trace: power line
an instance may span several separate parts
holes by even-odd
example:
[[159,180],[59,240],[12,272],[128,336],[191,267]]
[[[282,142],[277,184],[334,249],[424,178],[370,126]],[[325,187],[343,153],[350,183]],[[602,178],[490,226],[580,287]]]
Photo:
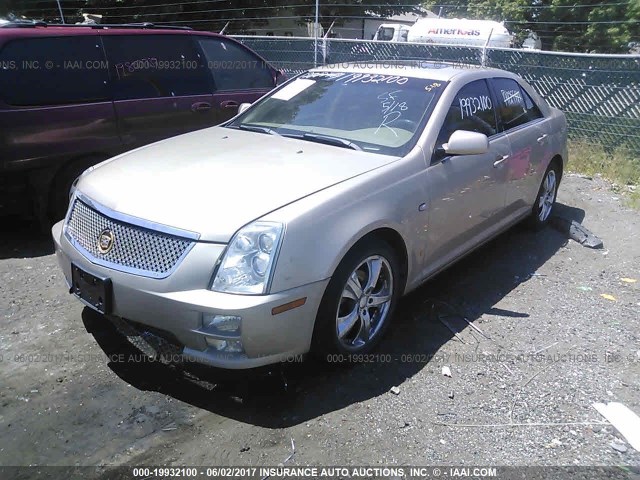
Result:
[[[264,6],[260,7],[248,7],[239,9],[237,8],[204,10],[188,11],[181,11],[158,13],[144,13],[143,15],[147,16],[168,15],[182,15],[193,14],[219,12],[232,12],[236,11],[241,12],[248,10],[260,10],[279,9],[283,9],[286,7],[273,7]],[[288,8],[304,7],[309,5],[301,4],[299,5],[290,5]],[[266,19],[282,18],[278,16],[273,17],[262,17]],[[217,1],[228,1],[226,0],[214,0]],[[119,16],[114,14],[113,16]]]
[[[248,7],[240,9],[234,8],[168,12],[144,13],[134,15],[144,18],[153,17],[160,17],[169,15],[178,16],[226,12],[240,12],[262,10],[285,10],[309,6],[306,4],[294,4],[286,6],[274,6]],[[635,20],[584,21],[528,21],[506,20],[505,24],[534,26],[545,25],[616,25],[635,24]],[[95,11],[116,10],[112,16],[117,17],[126,17],[126,14],[117,14],[126,9],[156,8],[187,5],[199,5],[225,2],[229,0],[202,0],[198,1],[177,2],[151,5],[127,6],[95,7]],[[231,21],[240,19],[249,20],[294,19],[301,18],[297,16],[251,17],[243,16],[241,17],[185,20],[175,20],[171,23],[201,23],[209,21]],[[351,20],[372,19],[381,18],[367,15],[361,16],[339,16],[342,18]],[[593,5],[580,4],[582,5],[571,5],[557,6],[557,8],[593,8]],[[552,6],[518,6],[519,9],[530,9],[555,8]],[[612,6],[627,5],[631,2],[621,2],[603,3],[598,6]],[[362,8],[373,8],[379,6],[387,6],[387,4],[371,4]],[[331,4],[332,7],[354,6],[352,4]],[[64,11],[78,11],[72,7],[64,7]],[[46,0],[37,0],[32,3],[44,3]],[[407,3],[400,6],[412,6]],[[447,7],[452,5],[441,5]]]
[[[133,9],[152,8],[156,8],[172,6],[191,5],[197,4],[212,3],[218,3],[227,2],[230,0],[202,0],[200,1],[183,2],[175,3],[158,4],[150,5],[127,5],[121,6],[99,7],[91,7],[97,10],[116,10]],[[244,10],[242,9],[235,9],[238,10]]]
[[[90,8],[97,10],[121,10],[130,9],[159,8],[173,6],[191,5],[206,4],[228,2],[230,0],[201,0],[197,1],[193,1],[143,5],[104,6],[106,7],[96,6]],[[519,10],[563,9],[590,8],[594,8],[594,4],[581,4],[579,5],[560,5],[556,6],[550,5],[529,6],[523,5],[514,6],[513,8]],[[298,4],[294,5],[289,5],[239,8],[233,9],[226,9],[223,11],[238,10],[265,9],[282,9],[302,7],[308,7],[310,4]],[[321,7],[353,7],[359,5],[351,3],[337,3],[323,4],[320,2]],[[623,2],[601,3],[596,6],[598,7],[630,5],[630,1]],[[372,4],[362,5],[361,8],[389,7],[388,3]],[[53,3],[52,8],[56,7],[54,0],[36,0],[30,3]],[[459,5],[436,5],[434,6],[445,8],[459,8]],[[394,4],[394,6],[401,7],[416,7],[416,4]],[[62,7],[65,9],[75,10],[73,7]]]
[[[150,5],[137,5],[133,6],[129,5],[117,6],[104,6],[106,7],[97,6],[91,7],[98,9],[124,9],[137,8],[158,7],[180,5],[196,4],[207,3],[215,3],[222,2],[230,0],[200,0],[196,1],[190,1],[186,2],[170,3]],[[56,0],[33,0],[28,3],[31,4],[35,4],[48,3],[53,4],[52,8],[56,8],[55,6]],[[29,9],[29,7],[25,7],[24,9]],[[72,7],[64,7],[67,8],[74,8]]]
[[[540,21],[504,21],[505,24],[548,25],[599,25],[622,24],[633,24],[639,22],[632,20],[616,20],[612,21],[582,21],[570,22],[560,21],[556,22]],[[251,17],[241,16],[243,17],[219,18],[212,19],[206,21],[214,21],[248,20],[261,20],[284,19],[301,19],[301,16],[285,16],[263,17]],[[198,13],[208,13],[215,12],[215,10],[207,10],[209,11],[186,12],[164,13],[145,14],[145,16],[180,15],[188,15]],[[343,15],[337,15],[340,19],[359,20],[366,19],[375,20],[378,18],[369,16]],[[180,23],[190,22],[185,20]],[[327,17],[334,17],[332,16],[324,16]],[[200,20],[196,19],[195,22]]]
[[[91,7],[94,8],[103,10],[122,9],[133,9],[159,7],[212,3],[229,2],[231,0],[198,0],[200,1],[195,1],[146,5],[134,5],[112,6],[104,6],[106,7],[97,6]],[[293,5],[281,5],[258,7],[246,7],[249,8],[278,8],[301,7],[307,7],[311,5],[307,4]],[[342,4],[331,3],[323,4],[320,2],[321,7],[337,6],[344,7],[355,7],[359,5],[352,3],[340,3]],[[382,3],[380,4],[368,4],[359,6],[364,9],[371,7],[389,7],[389,3]],[[417,8],[418,6],[414,4],[393,3],[393,7],[406,7]],[[37,0],[31,3],[52,3],[53,0]],[[246,8],[236,8],[236,10],[243,10]],[[74,7],[66,7],[70,9]]]
[[628,19],[628,20],[599,21],[560,21],[556,22],[546,21],[504,21],[504,23],[537,25],[535,24],[546,25],[582,25],[605,24],[631,24],[640,23],[640,21],[636,20],[632,20]]
[[[628,5],[632,3],[630,0],[625,2],[605,3],[600,3],[596,5],[592,4],[568,5],[546,5],[532,6],[517,5],[509,8],[512,9],[517,9],[521,10],[530,9],[561,9],[568,8],[566,9],[583,8],[591,8],[605,6],[617,6]],[[443,5],[437,4],[433,7],[452,8],[459,8],[461,5]],[[480,10],[484,7],[480,6]]]
[[[257,20],[269,21],[274,20],[302,20],[300,16],[283,15],[269,16],[246,16],[206,19],[202,18],[190,20],[186,19],[190,15],[201,15],[211,13],[237,12],[242,13],[249,11],[290,10],[302,7],[308,7],[308,4],[296,4],[284,6],[270,6],[239,8],[208,9],[189,11],[138,13],[126,14],[121,10],[155,8],[189,5],[206,5],[219,4],[230,0],[201,0],[192,1],[133,6],[132,5],[104,7],[95,7],[96,11],[108,10],[113,12],[112,17],[126,17],[130,15],[141,19],[163,17],[176,18],[170,21],[159,21],[154,23],[163,24],[201,24],[232,21],[237,22]],[[557,30],[537,29],[540,26],[555,26],[558,30],[565,26],[620,25],[634,25],[637,21],[633,20],[577,21],[528,21],[506,20],[504,24],[525,26],[537,32],[542,40],[550,41],[558,33]],[[384,18],[370,15],[343,15],[338,17],[350,21],[364,20],[388,20]],[[250,25],[248,29],[254,31],[262,31],[281,30],[289,27],[269,26],[265,28],[256,28]],[[580,4],[559,6],[556,8],[593,8],[593,5]],[[611,6],[628,5],[628,2],[620,2],[602,3],[597,6]],[[51,8],[46,10],[53,10],[55,6],[54,0],[36,0],[32,3],[51,3]],[[552,6],[521,6],[517,8],[526,9],[555,8]],[[343,26],[339,27],[344,31],[349,30],[360,31],[360,28]],[[332,7],[353,6],[353,4],[339,3],[341,4],[331,4]],[[387,4],[372,4],[362,8],[373,8],[379,6],[387,6]],[[63,7],[66,12],[82,10],[71,7]],[[599,48],[597,44],[591,44],[591,47]],[[409,6],[407,3],[401,6]]]
[[[583,25],[614,24],[629,24],[638,23],[637,20],[588,21],[523,21],[507,20],[503,23],[516,24],[539,25]],[[216,9],[189,11],[150,13],[141,14],[140,16],[149,17],[172,15],[177,16],[210,13],[242,11],[249,10],[266,10],[275,8],[278,9],[284,7],[249,7],[240,9]],[[205,19],[198,19],[192,20],[193,22],[210,21],[228,21],[240,19],[249,20],[293,19],[300,19],[300,16],[249,17],[243,16],[241,17]],[[353,20],[368,19],[380,19],[378,17],[363,15],[334,15],[340,18]],[[289,6],[291,8],[304,7],[309,5],[298,4]],[[188,20],[184,21],[180,21],[180,23],[191,22]],[[127,15],[120,15],[114,14],[115,17]],[[333,15],[327,15],[324,17],[333,17]],[[211,0],[214,1],[227,1],[225,0]]]

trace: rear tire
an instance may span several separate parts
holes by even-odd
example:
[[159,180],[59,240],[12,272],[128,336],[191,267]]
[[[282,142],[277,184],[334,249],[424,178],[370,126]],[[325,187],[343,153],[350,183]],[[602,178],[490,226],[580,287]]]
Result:
[[339,360],[348,361],[347,355],[367,353],[377,346],[389,325],[402,290],[400,267],[397,254],[386,242],[373,238],[360,243],[350,250],[338,266],[327,287],[317,314],[314,331],[313,344],[313,352],[323,354],[340,354]]
[[534,230],[539,230],[543,228],[549,223],[557,197],[557,190],[561,176],[559,166],[554,160],[546,170],[530,215],[527,220],[527,225]]

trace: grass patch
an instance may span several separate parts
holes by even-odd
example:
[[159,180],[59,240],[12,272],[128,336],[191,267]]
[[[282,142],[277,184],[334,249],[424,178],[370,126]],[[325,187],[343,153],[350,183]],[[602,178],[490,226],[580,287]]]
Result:
[[633,208],[640,209],[640,161],[640,157],[637,153],[626,147],[620,147],[614,150],[581,140],[570,140],[569,145],[569,161],[567,167],[571,171],[591,176],[599,174],[613,183],[614,191],[623,194]]

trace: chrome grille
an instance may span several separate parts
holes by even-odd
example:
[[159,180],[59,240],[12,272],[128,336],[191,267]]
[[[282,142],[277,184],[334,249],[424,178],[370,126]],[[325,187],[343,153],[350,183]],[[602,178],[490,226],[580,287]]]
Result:
[[[152,230],[111,218],[92,208],[80,200],[76,199],[68,218],[66,234],[69,239],[83,250],[97,263],[104,264],[114,269],[156,277],[166,276],[195,242],[191,240]],[[101,253],[98,248],[98,238],[105,229],[110,229],[114,236],[113,247],[106,253]]]

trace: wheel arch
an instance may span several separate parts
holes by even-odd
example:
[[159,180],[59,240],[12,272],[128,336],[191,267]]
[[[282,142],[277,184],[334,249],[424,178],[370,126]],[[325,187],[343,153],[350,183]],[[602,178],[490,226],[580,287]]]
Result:
[[336,347],[336,339],[329,334],[329,328],[336,328],[329,322],[334,321],[335,314],[329,315],[330,310],[334,304],[330,301],[337,292],[336,287],[342,283],[336,283],[344,273],[349,260],[358,255],[360,249],[371,249],[375,242],[386,247],[382,250],[390,250],[396,254],[394,261],[399,265],[400,271],[397,280],[399,288],[394,288],[394,301],[383,325],[369,347],[365,347],[365,353],[377,345],[388,327],[393,315],[397,301],[403,295],[407,277],[408,259],[406,246],[403,238],[398,231],[387,226],[383,226],[368,230],[354,241],[342,252],[342,256],[336,261],[332,271],[331,278],[324,290],[318,312],[314,320],[311,344],[311,352],[317,354],[337,352]]
[[408,254],[406,245],[404,239],[397,230],[389,227],[379,227],[370,231],[362,236],[347,249],[340,261],[353,250],[363,243],[375,239],[381,240],[388,244],[397,255],[401,270],[400,272],[401,292],[406,286],[408,271]]
[[558,182],[559,184],[561,180],[562,180],[564,167],[564,162],[562,157],[560,154],[556,154],[551,160],[548,165],[551,165],[556,164],[559,170],[560,179],[559,177]]
[[69,180],[73,181],[72,177],[77,178],[85,169],[95,165],[109,158],[111,155],[105,152],[90,152],[68,157],[66,161],[62,162],[56,169],[48,186],[46,193],[46,213],[50,220],[56,220],[55,216],[59,216],[60,203],[62,198],[68,196],[68,186]]

